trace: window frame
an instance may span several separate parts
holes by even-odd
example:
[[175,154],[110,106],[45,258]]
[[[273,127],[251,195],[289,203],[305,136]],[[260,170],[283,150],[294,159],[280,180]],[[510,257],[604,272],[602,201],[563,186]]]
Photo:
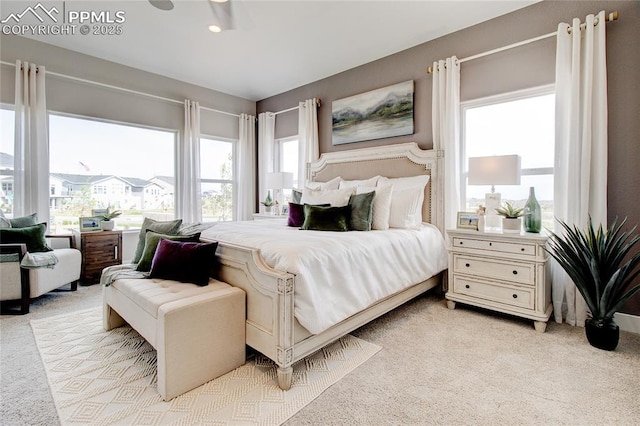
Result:
[[[283,157],[284,153],[283,144],[295,141],[297,141],[298,147],[298,154],[300,147],[300,140],[299,135],[294,135],[290,136],[276,139],[274,145],[274,170],[276,171],[283,172],[282,168],[284,161]],[[298,187],[298,180],[294,179],[294,187]],[[299,162],[299,155],[298,157],[298,164]],[[298,168],[299,170],[299,163]]]
[[[232,200],[233,204],[232,209],[232,217],[231,221],[235,221],[238,216],[239,218],[238,205],[238,178],[239,174],[238,153],[239,140],[231,138],[210,135],[201,133],[199,136],[200,140],[200,144],[202,144],[202,139],[206,139],[218,142],[222,142],[231,143],[232,147],[232,170],[233,176],[231,180],[225,179],[219,179],[203,178],[200,175],[200,184],[205,183],[232,184]],[[201,157],[198,161],[202,161]]]
[[[537,97],[555,94],[555,85],[552,84],[540,86],[494,95],[461,102],[460,107],[460,163],[460,205],[465,207],[466,203],[467,182],[468,172],[466,158],[466,111],[470,109]],[[544,168],[521,168],[521,176],[554,175],[554,167],[546,167]]]

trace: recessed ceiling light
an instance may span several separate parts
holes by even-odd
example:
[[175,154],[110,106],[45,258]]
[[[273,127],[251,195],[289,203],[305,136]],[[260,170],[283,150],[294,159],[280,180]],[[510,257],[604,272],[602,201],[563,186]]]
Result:
[[218,33],[222,31],[222,30],[219,26],[215,25],[211,25],[208,27],[211,32]]

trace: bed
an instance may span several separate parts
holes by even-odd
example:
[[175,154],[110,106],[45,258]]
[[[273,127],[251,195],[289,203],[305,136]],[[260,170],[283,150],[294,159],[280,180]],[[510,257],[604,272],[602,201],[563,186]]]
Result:
[[[346,180],[366,179],[378,175],[394,178],[422,175],[431,176],[425,188],[422,213],[423,224],[418,231],[400,230],[336,233],[326,250],[340,252],[345,246],[354,245],[360,240],[362,246],[379,246],[397,238],[400,245],[391,251],[401,251],[394,263],[406,262],[403,270],[393,271],[391,276],[380,273],[364,274],[358,260],[351,262],[351,267],[338,264],[350,283],[379,280],[385,288],[384,292],[356,300],[356,305],[345,307],[345,312],[334,313],[321,298],[314,305],[318,313],[314,316],[313,300],[308,295],[309,285],[317,289],[334,288],[336,283],[346,280],[320,274],[312,279],[303,270],[318,271],[317,265],[298,265],[294,262],[283,263],[279,251],[296,250],[296,240],[307,240],[325,232],[300,230],[286,226],[285,221],[274,220],[220,224],[204,232],[200,238],[204,241],[219,241],[217,278],[245,290],[247,298],[246,343],[272,360],[278,365],[277,374],[279,388],[290,389],[293,374],[292,364],[348,333],[424,292],[441,284],[446,263],[446,250],[443,237],[442,151],[421,150],[415,142],[381,147],[359,149],[323,154],[319,160],[308,165],[308,179],[314,182],[326,182],[338,176]],[[334,297],[332,304],[341,297],[355,299],[352,295],[367,293],[356,288],[343,297],[326,292],[325,297]],[[421,244],[434,253],[423,253],[407,244]],[[426,270],[419,265],[420,273],[414,273],[412,265],[425,263]],[[309,314],[300,314],[303,306]],[[328,316],[333,319],[329,322],[324,321]],[[310,243],[319,247],[319,241]],[[329,260],[316,260],[321,263]]]

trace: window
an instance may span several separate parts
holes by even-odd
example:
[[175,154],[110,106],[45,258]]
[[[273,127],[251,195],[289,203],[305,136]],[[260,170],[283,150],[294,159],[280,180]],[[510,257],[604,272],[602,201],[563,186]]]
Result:
[[[298,172],[299,158],[299,143],[298,136],[294,136],[292,137],[276,140],[276,162],[275,169],[276,171],[293,173],[293,188],[299,188]],[[291,189],[285,189],[283,192],[285,199],[290,197]]]
[[461,198],[463,209],[474,211],[484,200],[485,193],[490,191],[490,187],[467,185],[467,170],[469,157],[516,154],[521,155],[521,186],[497,186],[496,191],[502,193],[502,200],[512,202],[518,206],[524,206],[529,194],[529,187],[534,187],[537,199],[543,209],[543,226],[553,228],[553,194],[555,110],[555,96],[552,87],[549,86],[462,103],[462,147],[463,169]]
[[234,163],[236,144],[232,141],[209,137],[200,137],[200,165],[202,200],[202,213],[203,221],[229,221],[234,219],[235,194]]
[[0,109],[0,203],[0,209],[10,217],[13,212],[13,205],[14,157],[14,130],[15,126],[13,109],[9,109],[3,105]]
[[[174,156],[176,132],[137,126],[55,114],[49,114],[50,163],[50,185],[56,189],[50,198],[51,232],[63,232],[69,228],[77,228],[79,216],[90,216],[92,209],[108,208],[122,210],[123,214],[117,220],[118,226],[126,229],[140,227],[145,216],[158,220],[166,220],[174,217]],[[148,193],[147,188],[160,188],[156,193]]]

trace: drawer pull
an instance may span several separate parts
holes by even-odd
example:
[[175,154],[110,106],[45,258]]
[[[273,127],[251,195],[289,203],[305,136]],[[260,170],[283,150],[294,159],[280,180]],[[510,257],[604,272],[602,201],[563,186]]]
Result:
[[521,252],[522,250],[524,253],[525,249],[526,248],[521,248]]
[[492,242],[489,242],[489,246],[492,246]]
[[513,274],[516,275],[517,275],[517,270],[513,270]]
[[463,245],[463,242],[461,241],[458,243],[461,245]]
[[469,289],[471,287],[468,285],[469,284],[465,285],[465,288]]
[[468,263],[465,264],[466,267],[470,267],[470,264]]
[[515,299],[517,299],[518,295],[517,297],[517,294],[513,294],[512,297]]

